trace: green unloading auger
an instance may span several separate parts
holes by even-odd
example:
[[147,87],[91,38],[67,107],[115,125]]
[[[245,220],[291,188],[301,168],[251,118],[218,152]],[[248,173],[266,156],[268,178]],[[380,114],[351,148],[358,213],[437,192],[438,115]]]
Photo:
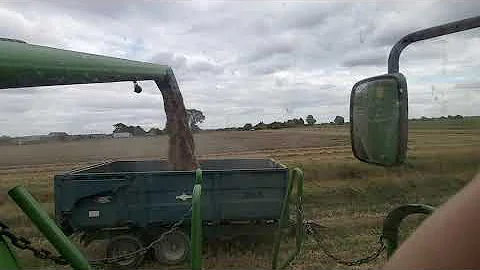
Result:
[[169,80],[176,81],[172,70],[169,66],[129,60],[78,52],[71,51],[30,44],[18,41],[0,40],[0,89],[13,88],[46,86],[80,84],[100,83],[130,81],[134,82],[146,80],[163,81]]

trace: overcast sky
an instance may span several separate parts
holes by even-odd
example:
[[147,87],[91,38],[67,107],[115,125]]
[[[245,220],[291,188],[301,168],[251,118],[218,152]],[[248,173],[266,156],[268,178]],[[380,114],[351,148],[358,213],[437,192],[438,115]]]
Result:
[[[207,117],[201,128],[240,126],[246,123],[281,121],[294,117],[305,117],[310,113],[320,122],[330,122],[337,115],[347,116],[350,90],[355,82],[363,78],[385,73],[389,50],[396,41],[409,32],[454,20],[480,15],[480,1],[435,1],[384,2],[365,1],[339,2],[315,1],[265,2],[243,1],[234,2],[206,1],[77,1],[50,0],[46,1],[2,1],[0,8],[0,36],[25,40],[29,43],[170,65],[174,70],[187,107],[201,109]],[[0,135],[46,134],[51,131],[65,131],[69,133],[110,133],[117,122],[149,128],[153,126],[164,128],[165,118],[161,94],[152,82],[140,82],[144,89],[141,94],[135,94],[131,83],[100,84],[9,90],[0,90]],[[410,100],[409,117],[449,115],[447,114],[480,115],[480,48],[480,30],[471,30],[412,45],[405,50],[400,59],[400,70],[407,77]]]

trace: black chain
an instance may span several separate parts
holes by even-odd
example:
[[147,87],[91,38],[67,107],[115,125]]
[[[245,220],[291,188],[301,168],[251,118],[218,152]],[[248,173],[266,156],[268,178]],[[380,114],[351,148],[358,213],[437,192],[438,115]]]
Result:
[[70,263],[61,256],[58,256],[53,254],[48,250],[41,248],[37,248],[33,247],[31,241],[21,236],[17,236],[11,232],[8,226],[2,222],[0,222],[0,235],[2,235],[9,239],[12,245],[22,250],[27,250],[31,251],[36,258],[52,260],[55,264],[62,265],[67,265]]
[[375,252],[370,255],[363,258],[352,260],[350,261],[341,259],[332,254],[321,242],[319,238],[318,228],[323,227],[323,226],[312,221],[306,221],[304,222],[307,234],[312,235],[319,248],[330,258],[339,264],[350,266],[357,266],[368,263],[376,259],[385,251],[386,247],[382,236],[380,236],[378,241],[379,247]]

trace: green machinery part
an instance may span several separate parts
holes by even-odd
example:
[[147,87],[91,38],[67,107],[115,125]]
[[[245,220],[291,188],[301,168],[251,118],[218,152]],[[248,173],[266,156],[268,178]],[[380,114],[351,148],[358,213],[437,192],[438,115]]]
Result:
[[0,236],[0,269],[9,269],[13,270],[22,269],[17,260],[15,252],[12,247],[8,242],[8,241],[4,236]]
[[[284,199],[280,217],[278,230],[276,236],[273,249],[272,265],[272,269],[284,269],[298,255],[302,247],[304,239],[303,212],[303,185],[304,179],[302,170],[298,168],[294,168],[290,174],[287,193]],[[286,226],[289,219],[289,204],[291,200],[292,193],[294,185],[296,185],[296,220],[295,225],[296,247],[294,251],[288,255],[287,259],[279,266],[279,251],[282,238],[281,232]]]
[[423,204],[407,204],[398,207],[391,211],[389,213],[385,219],[383,224],[383,228],[382,237],[385,240],[387,248],[387,257],[391,257],[394,253],[398,247],[398,240],[400,223],[408,216],[414,214],[422,214],[429,215],[434,212],[435,208],[431,206]]
[[174,75],[172,69],[168,66],[117,58],[59,49],[25,43],[9,41],[0,41],[0,82],[0,89],[24,87],[32,87],[56,85],[99,83],[127,81],[139,81],[148,80],[163,81],[167,79],[174,79]]
[[8,194],[30,219],[48,240],[70,264],[74,269],[81,270],[92,269],[88,261],[82,253],[68,238],[41,207],[39,204],[27,190],[21,186],[17,186],[9,191]]

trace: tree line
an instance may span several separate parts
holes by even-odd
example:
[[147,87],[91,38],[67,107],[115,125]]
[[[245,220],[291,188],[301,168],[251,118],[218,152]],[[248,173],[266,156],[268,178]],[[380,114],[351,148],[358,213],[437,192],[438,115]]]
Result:
[[[250,123],[246,123],[244,126],[240,127],[221,128],[216,130],[227,130],[225,131],[234,130],[238,130],[243,131],[254,130],[277,129],[308,126],[313,126],[317,121],[313,115],[308,115],[304,120],[302,117],[298,118],[289,119],[283,122],[277,121],[270,123],[265,123],[262,121],[254,125]],[[334,119],[330,124],[341,125],[345,124],[344,117],[337,115]]]
[[409,119],[412,121],[421,121],[438,120],[458,120],[463,119],[465,118],[461,115],[447,115],[449,116],[433,117],[427,117],[423,116],[417,119]]
[[[113,133],[128,133],[134,136],[151,136],[162,135],[167,134],[168,126],[163,129],[157,128],[158,127],[153,127],[146,131],[140,126],[127,125],[122,123],[117,123],[113,125],[113,129],[114,127]],[[201,130],[198,124],[204,122],[206,118],[202,111],[197,109],[186,109],[186,120],[187,124],[192,131],[196,132]]]

